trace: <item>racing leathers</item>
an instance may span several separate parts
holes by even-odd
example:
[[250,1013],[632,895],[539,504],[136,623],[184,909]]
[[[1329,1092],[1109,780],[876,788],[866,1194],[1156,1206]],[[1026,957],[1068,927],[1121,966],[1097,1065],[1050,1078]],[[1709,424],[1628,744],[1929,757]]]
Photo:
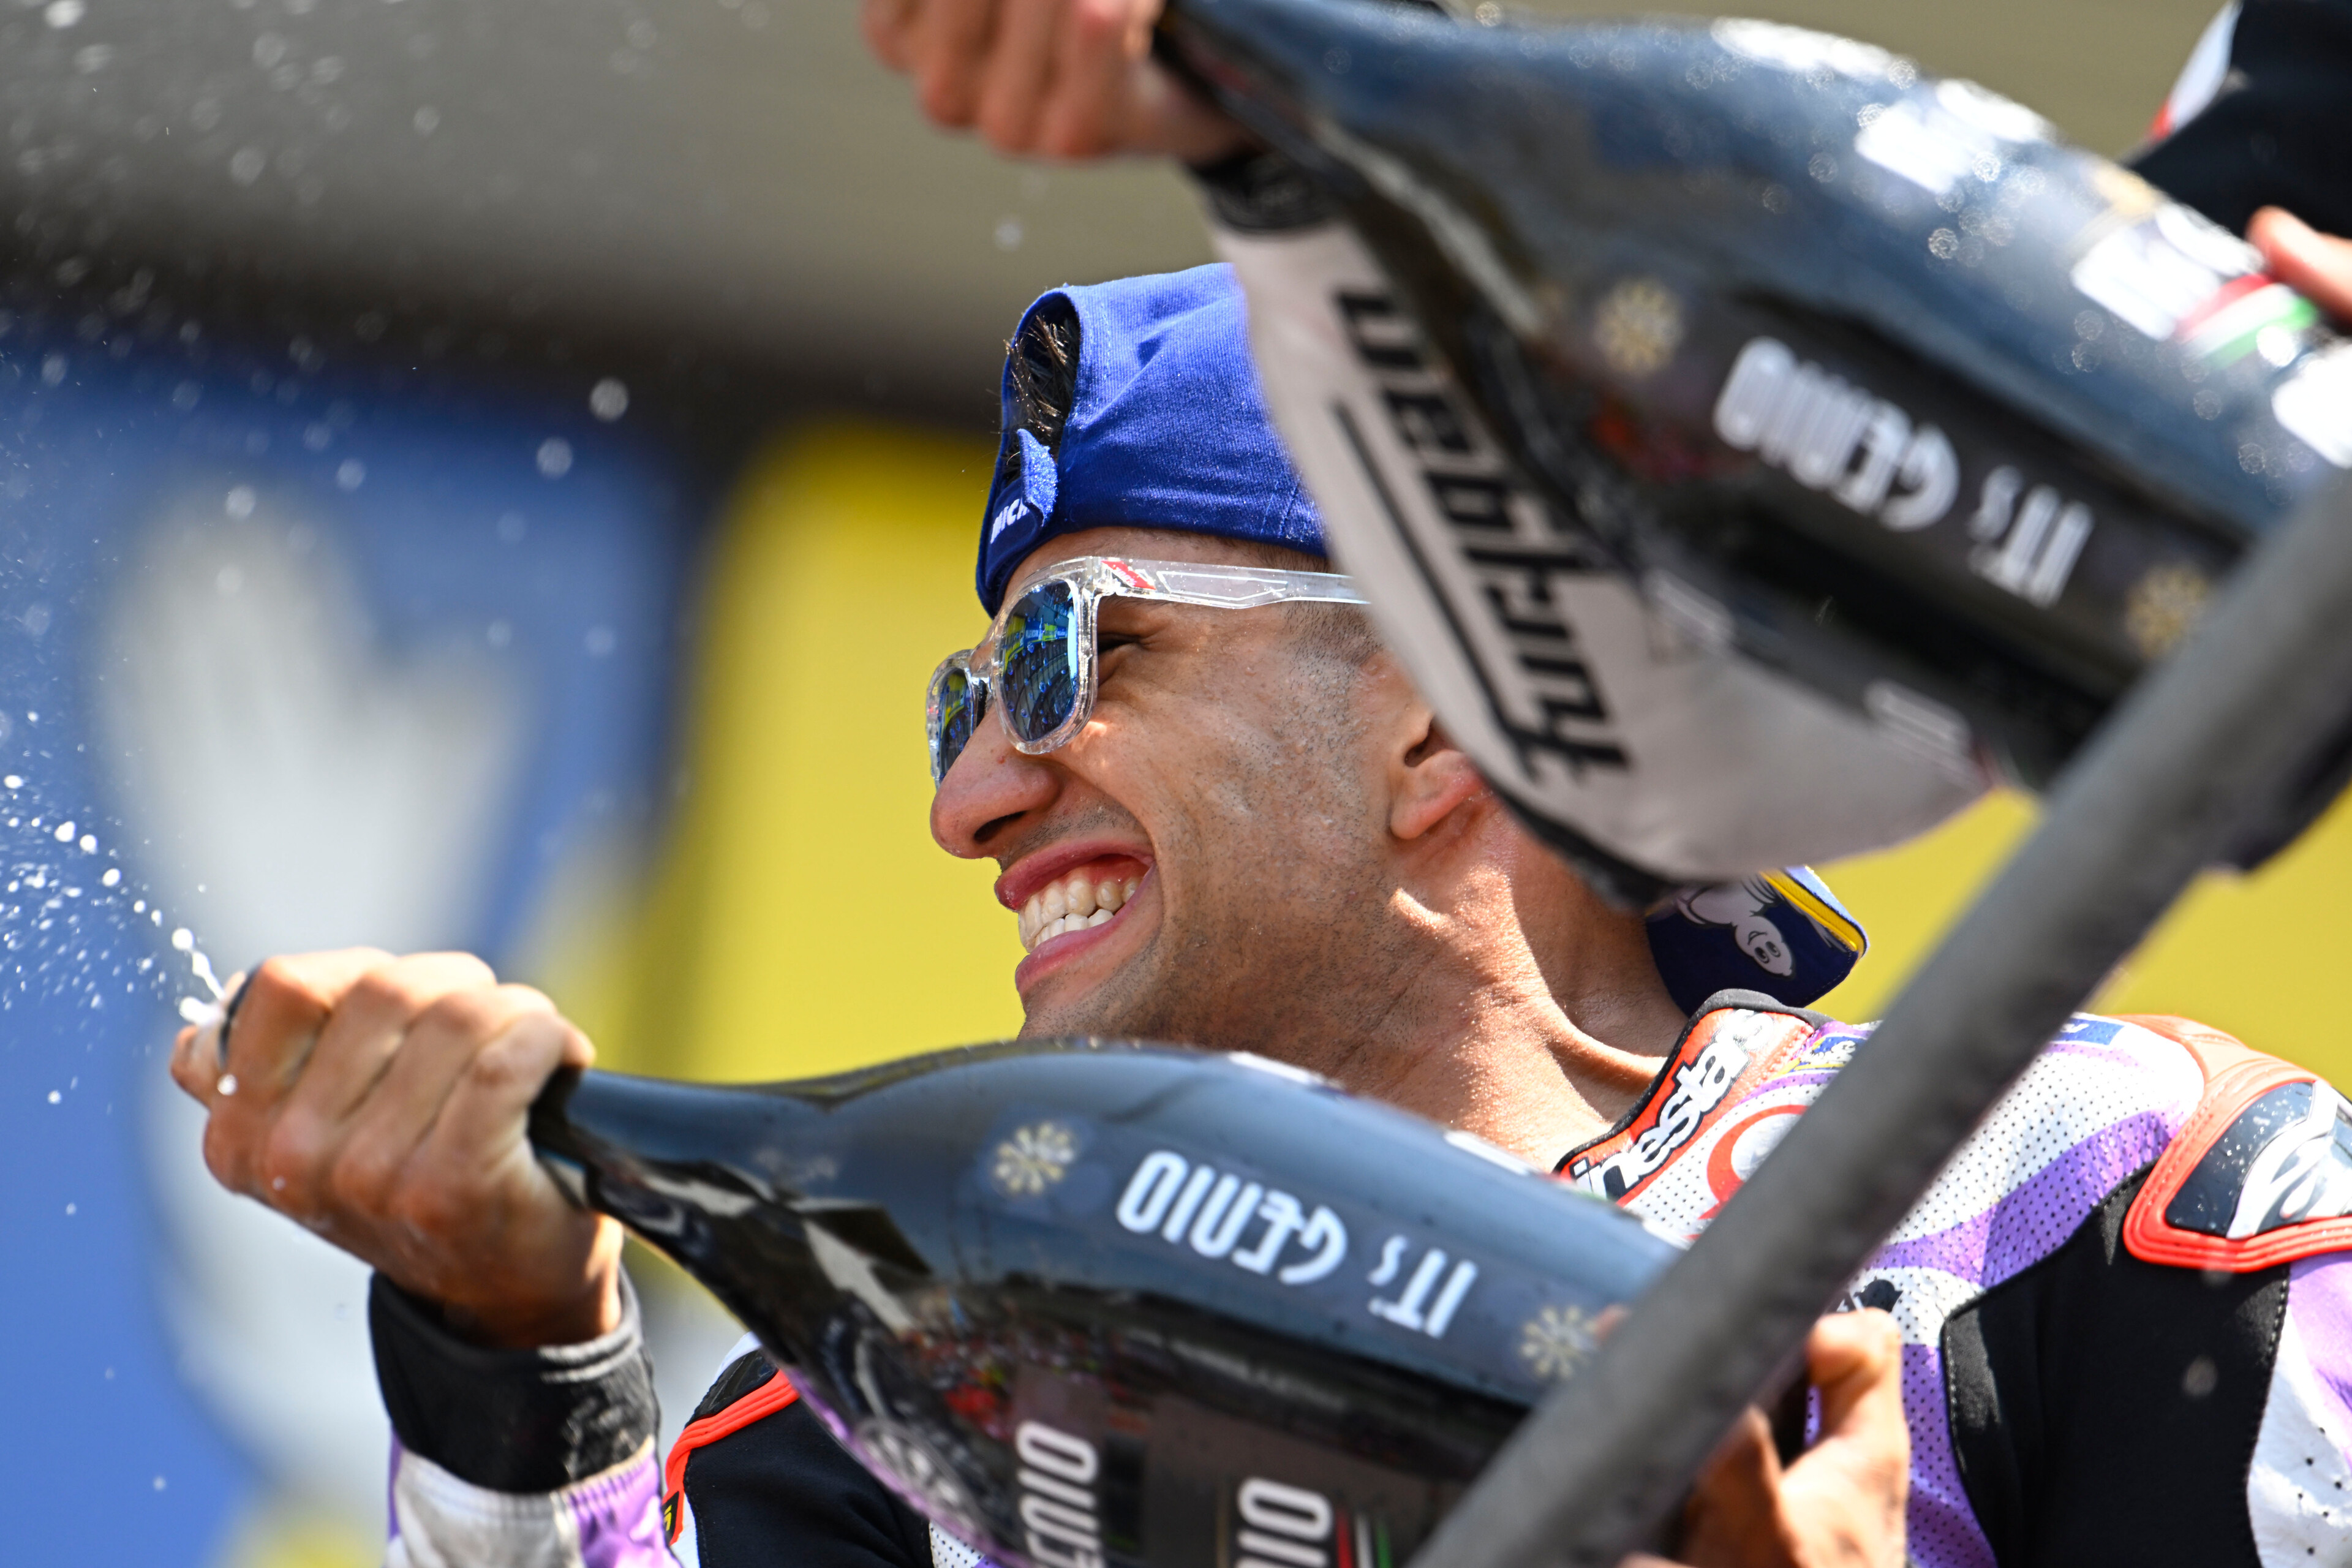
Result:
[[[1904,1398],[1913,1443],[1908,1552],[1922,1568],[2038,1565],[2352,1563],[2352,1108],[2313,1075],[2183,1020],[2081,1017],[2073,1020],[2000,1102],[1853,1283],[1849,1302],[1891,1311],[1904,1334]],[[666,1568],[667,1552],[692,1568],[971,1568],[974,1553],[932,1527],[850,1459],[754,1345],[739,1346],[665,1463],[649,1443],[656,1416],[635,1316],[604,1342],[551,1352],[485,1352],[457,1344],[422,1305],[379,1280],[373,1307],[379,1365],[398,1442],[392,1488],[394,1565],[456,1568],[510,1563]],[[1694,1237],[1868,1037],[1868,1032],[1747,993],[1713,998],[1621,1125],[1563,1159],[1560,1176]]]

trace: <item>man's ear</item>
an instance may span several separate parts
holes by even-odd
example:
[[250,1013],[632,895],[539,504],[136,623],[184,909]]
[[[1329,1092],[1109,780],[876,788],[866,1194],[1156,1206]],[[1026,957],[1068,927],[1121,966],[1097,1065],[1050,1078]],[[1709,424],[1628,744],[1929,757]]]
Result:
[[1402,732],[1404,742],[1391,761],[1390,831],[1400,840],[1416,840],[1455,816],[1465,805],[1486,794],[1486,784],[1467,755],[1452,742],[1428,708],[1416,700],[1411,705]]

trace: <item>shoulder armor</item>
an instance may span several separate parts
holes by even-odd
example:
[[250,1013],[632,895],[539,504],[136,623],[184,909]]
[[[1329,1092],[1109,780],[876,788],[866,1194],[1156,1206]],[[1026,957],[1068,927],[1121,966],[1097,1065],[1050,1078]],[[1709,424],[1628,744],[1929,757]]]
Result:
[[688,1462],[694,1452],[791,1405],[799,1398],[796,1387],[756,1348],[727,1365],[698,1406],[693,1419],[681,1430],[664,1465],[662,1516],[666,1538],[675,1545],[684,1525],[684,1490]]
[[2218,1030],[2172,1016],[2137,1016],[2126,1020],[2183,1045],[2204,1071],[2205,1087],[2198,1107],[2156,1163],[2126,1215],[2121,1237],[2131,1255],[2146,1262],[2234,1273],[2252,1272],[2321,1253],[2352,1248],[2352,1105],[2312,1071],[2251,1049]]

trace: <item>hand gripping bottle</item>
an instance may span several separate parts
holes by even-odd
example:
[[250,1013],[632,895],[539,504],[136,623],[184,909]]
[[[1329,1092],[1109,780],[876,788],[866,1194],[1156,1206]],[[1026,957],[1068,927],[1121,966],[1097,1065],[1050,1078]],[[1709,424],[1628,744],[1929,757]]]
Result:
[[[1220,247],[1240,272],[1271,407],[1325,515],[1335,552],[1444,720],[1520,813],[1604,886],[1638,900],[1665,880],[1707,880],[1890,843],[1942,817],[1996,778],[2043,784],[2142,671],[2179,643],[2232,562],[2352,458],[2352,354],[2245,245],[2106,160],[2059,143],[2038,115],[1966,81],[1936,79],[1881,48],[1768,23],[1735,20],[1487,26],[1362,0],[1171,0],[1160,48],[1275,151],[1201,172]],[[2287,789],[2249,859],[2284,839],[2334,779]]]
[[532,1110],[531,1139],[566,1188],[678,1261],[755,1332],[849,1450],[919,1510],[994,1560],[1042,1568],[1399,1568],[1548,1385],[1573,1373],[1616,1315],[1675,1254],[1638,1220],[1481,1143],[1255,1058],[1076,1041],[957,1049],[838,1078],[746,1089],[690,1087],[592,1072],[560,1075]]

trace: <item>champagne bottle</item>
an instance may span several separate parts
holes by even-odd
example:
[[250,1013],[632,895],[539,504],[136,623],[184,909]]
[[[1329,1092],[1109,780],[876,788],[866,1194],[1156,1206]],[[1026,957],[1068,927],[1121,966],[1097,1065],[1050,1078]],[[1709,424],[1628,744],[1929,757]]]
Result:
[[[1552,841],[1625,895],[1888,843],[1933,822],[1997,777],[2042,785],[2145,668],[2179,642],[2220,577],[2308,491],[2352,462],[2352,353],[2246,245],[2103,158],[2061,144],[2040,116],[1969,82],[1936,79],[1881,48],[1762,21],[1654,22],[1475,26],[1419,9],[1342,0],[1171,0],[1161,51],[1276,151],[1203,172],[1219,245],[1241,275],[1270,403],[1349,570],[1421,686],[1499,789]],[[2307,790],[2247,858],[2284,837],[2315,803]]]
[[1043,1567],[1396,1568],[1550,1383],[1569,1374],[1675,1251],[1640,1221],[1485,1145],[1261,1059],[1086,1041],[957,1049],[832,1079],[739,1089],[685,1086],[595,1072],[561,1074],[532,1109],[530,1132],[541,1157],[581,1202],[613,1215],[688,1269],[759,1336],[837,1436],[869,1468],[945,1529],[995,1558]]

